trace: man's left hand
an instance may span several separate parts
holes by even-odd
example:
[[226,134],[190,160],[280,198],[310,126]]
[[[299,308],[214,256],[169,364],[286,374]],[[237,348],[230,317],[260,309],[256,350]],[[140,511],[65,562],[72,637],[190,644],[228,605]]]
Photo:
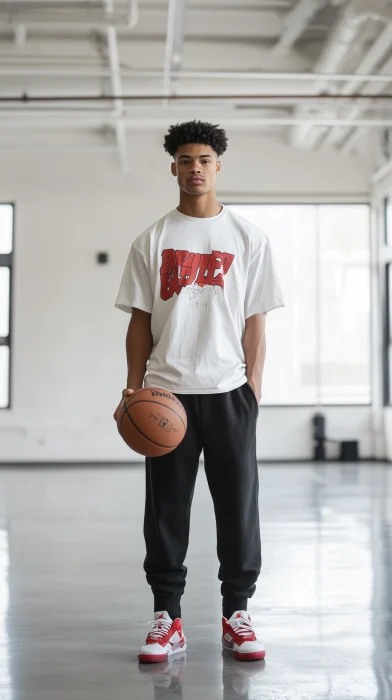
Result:
[[252,379],[248,379],[248,382],[252,389],[256,397],[258,403],[260,403],[261,397],[262,399],[262,394],[261,387],[255,385],[255,383]]

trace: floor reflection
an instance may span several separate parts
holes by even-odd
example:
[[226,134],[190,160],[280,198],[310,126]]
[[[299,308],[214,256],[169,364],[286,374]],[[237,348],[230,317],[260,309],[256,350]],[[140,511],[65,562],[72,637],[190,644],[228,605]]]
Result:
[[154,688],[154,700],[166,700],[170,698],[177,700],[183,700],[182,682],[184,669],[186,664],[186,651],[169,658],[168,662],[157,664],[138,664],[139,672],[150,678]]
[[12,700],[12,690],[9,665],[10,653],[8,630],[9,589],[8,575],[9,561],[8,532],[4,529],[0,529],[0,700]]
[[353,465],[335,464],[261,466],[260,473],[260,504],[264,566],[257,591],[249,607],[255,628],[267,645],[266,663],[239,663],[220,651],[220,600],[217,572],[214,513],[202,469],[197,483],[188,560],[189,576],[183,603],[184,627],[188,642],[187,652],[157,666],[137,666],[136,657],[151,618],[151,601],[142,570],[144,547],[142,535],[144,473],[142,469],[0,470],[0,700],[143,700],[305,700],[392,700],[392,466],[362,463]]
[[378,692],[376,700],[391,700],[392,696],[392,495],[390,487],[392,474],[390,468],[382,472],[378,490],[376,485],[373,506],[372,537],[371,551],[372,555],[373,587],[372,616],[372,634],[374,641],[374,650],[372,655],[373,665],[378,687]]
[[259,661],[248,663],[243,662],[241,663],[235,660],[226,652],[222,652],[223,663],[222,670],[222,679],[223,691],[222,700],[233,700],[236,698],[243,700],[250,700],[254,698],[262,698],[263,692],[262,676],[266,668],[266,661]]

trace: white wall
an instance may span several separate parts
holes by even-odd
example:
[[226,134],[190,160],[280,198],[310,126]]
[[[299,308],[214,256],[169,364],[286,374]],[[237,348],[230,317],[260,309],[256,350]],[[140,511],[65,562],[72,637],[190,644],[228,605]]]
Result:
[[[0,461],[44,460],[139,460],[138,456],[129,451],[118,436],[112,414],[118,402],[126,374],[124,342],[128,317],[112,307],[125,260],[132,241],[146,226],[177,204],[177,187],[169,172],[169,160],[162,148],[162,133],[132,133],[129,137],[131,174],[125,178],[119,171],[115,155],[71,153],[3,153],[0,180],[0,201],[15,201],[16,209],[12,410],[0,410]],[[282,143],[257,134],[230,134],[230,148],[224,159],[220,187],[221,201],[238,200],[241,196],[286,199],[291,196],[303,200],[322,196],[354,198],[367,196],[369,176],[368,164],[353,157],[292,151]],[[262,408],[260,412],[258,455],[264,459],[305,458],[311,456],[310,421],[313,410],[308,408]],[[331,408],[326,411],[329,433],[335,437],[360,438],[362,456],[372,456],[373,450],[370,408]],[[100,250],[107,250],[111,256],[109,266],[97,266],[94,255]]]

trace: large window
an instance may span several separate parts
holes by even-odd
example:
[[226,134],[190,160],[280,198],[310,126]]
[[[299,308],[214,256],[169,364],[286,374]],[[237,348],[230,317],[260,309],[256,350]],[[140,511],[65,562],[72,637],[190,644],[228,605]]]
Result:
[[11,289],[12,267],[13,235],[13,206],[9,204],[0,204],[0,408],[8,408],[10,405],[10,357],[11,335]]
[[265,376],[263,384],[263,404],[278,405],[369,404],[371,400],[371,327],[369,206],[363,204],[341,205],[304,205],[231,205],[232,209],[264,230],[270,240],[285,299],[285,308],[271,313],[267,320],[267,356]]

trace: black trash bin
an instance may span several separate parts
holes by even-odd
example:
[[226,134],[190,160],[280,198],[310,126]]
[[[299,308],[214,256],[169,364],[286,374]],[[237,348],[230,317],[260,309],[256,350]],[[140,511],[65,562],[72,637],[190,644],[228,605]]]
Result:
[[312,419],[313,427],[314,453],[314,461],[324,461],[326,457],[325,452],[325,416],[320,413],[315,413]]
[[354,440],[340,442],[340,461],[347,462],[354,462],[359,461],[359,454],[358,441]]

